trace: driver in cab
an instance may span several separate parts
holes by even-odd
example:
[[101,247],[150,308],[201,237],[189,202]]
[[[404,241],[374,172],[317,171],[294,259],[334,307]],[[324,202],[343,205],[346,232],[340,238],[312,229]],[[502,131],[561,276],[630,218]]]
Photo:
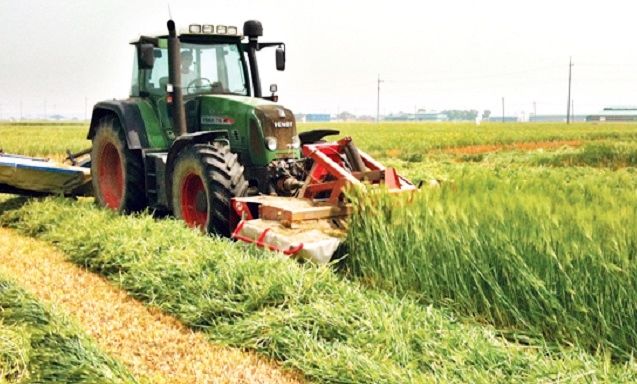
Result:
[[191,68],[193,63],[193,56],[191,51],[181,51],[181,74],[182,86],[185,88],[191,88],[195,87],[199,85],[196,81],[198,77],[195,71]]
[[181,51],[181,80],[184,93],[189,94],[205,92],[224,93],[225,90],[221,83],[217,81],[213,82],[206,78],[201,78],[194,69],[190,68],[193,66],[193,56],[192,52],[188,50]]

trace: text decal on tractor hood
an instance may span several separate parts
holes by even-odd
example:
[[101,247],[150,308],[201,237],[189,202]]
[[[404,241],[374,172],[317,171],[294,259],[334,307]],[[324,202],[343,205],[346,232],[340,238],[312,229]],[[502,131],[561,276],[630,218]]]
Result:
[[275,128],[289,128],[293,126],[293,122],[289,121],[275,121],[274,124]]
[[233,125],[235,122],[235,120],[229,117],[221,116],[206,115],[202,115],[201,118],[201,124],[227,125]]

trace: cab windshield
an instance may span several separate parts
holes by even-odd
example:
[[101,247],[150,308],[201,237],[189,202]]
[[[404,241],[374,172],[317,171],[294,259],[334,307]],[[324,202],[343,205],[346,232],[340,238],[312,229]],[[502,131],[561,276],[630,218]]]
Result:
[[181,43],[181,70],[182,84],[185,95],[207,93],[248,95],[240,52],[236,44],[217,44],[209,45]]
[[[181,76],[184,95],[205,94],[225,94],[248,95],[248,88],[244,74],[241,53],[237,45],[228,43],[208,44],[196,44],[181,42]],[[153,68],[138,80],[136,74],[137,60],[135,63],[132,94],[136,94],[135,85],[140,81],[140,86],[152,95],[165,95],[168,81],[168,53],[166,48],[155,48],[155,55],[156,59]]]

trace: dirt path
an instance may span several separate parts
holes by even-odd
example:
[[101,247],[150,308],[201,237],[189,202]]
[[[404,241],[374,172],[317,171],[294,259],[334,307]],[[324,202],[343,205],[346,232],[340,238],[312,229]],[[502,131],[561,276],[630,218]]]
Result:
[[52,303],[60,310],[70,315],[98,344],[103,350],[124,363],[136,377],[142,378],[142,382],[177,383],[297,383],[303,381],[299,376],[284,371],[274,363],[238,350],[216,346],[208,341],[203,334],[193,332],[171,317],[146,307],[128,296],[99,276],[82,269],[66,261],[60,251],[43,242],[22,236],[8,229],[0,228],[0,273],[12,278],[21,286],[44,302]]

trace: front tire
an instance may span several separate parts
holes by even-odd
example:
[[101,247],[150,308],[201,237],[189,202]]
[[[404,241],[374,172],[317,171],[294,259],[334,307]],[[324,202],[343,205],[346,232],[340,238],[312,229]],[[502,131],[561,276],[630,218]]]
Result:
[[147,206],[144,183],[143,162],[140,152],[128,149],[123,130],[116,118],[110,116],[102,118],[92,140],[91,161],[91,167],[92,183],[96,201],[99,205],[120,212],[130,212],[139,211]]
[[245,179],[243,166],[239,163],[237,155],[231,152],[228,147],[218,143],[198,144],[187,148],[180,152],[172,173],[172,206],[174,215],[185,221],[188,226],[219,235],[229,237],[231,232],[230,224],[231,198],[245,196],[248,188],[248,183]]

